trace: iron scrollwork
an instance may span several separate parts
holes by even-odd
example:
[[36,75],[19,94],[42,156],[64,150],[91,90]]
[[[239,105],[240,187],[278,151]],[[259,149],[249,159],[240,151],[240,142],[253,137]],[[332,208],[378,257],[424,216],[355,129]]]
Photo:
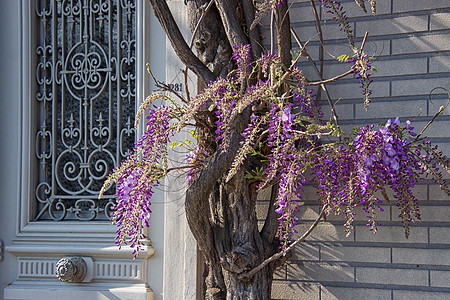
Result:
[[103,200],[98,200],[97,196],[103,182],[111,171],[129,153],[133,146],[136,132],[131,125],[134,121],[136,87],[135,56],[136,37],[135,0],[36,0],[36,16],[39,20],[38,37],[36,48],[37,62],[35,67],[36,81],[35,103],[38,107],[39,127],[35,136],[36,159],[40,162],[39,174],[35,192],[38,209],[35,220],[109,220],[113,205],[114,188],[110,188]]

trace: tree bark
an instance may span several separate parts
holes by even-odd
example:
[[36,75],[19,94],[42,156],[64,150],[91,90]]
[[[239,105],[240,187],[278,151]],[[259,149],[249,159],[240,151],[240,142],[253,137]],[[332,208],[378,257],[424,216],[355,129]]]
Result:
[[[208,286],[206,290],[216,292],[215,297],[211,297],[212,293],[207,293],[207,299],[270,299],[273,270],[273,266],[269,265],[261,270],[248,280],[244,280],[239,276],[257,266],[267,257],[262,237],[258,229],[256,213],[256,186],[244,178],[245,171],[239,171],[230,182],[220,180],[209,199],[214,246],[212,252],[218,254],[219,264],[214,265],[210,260],[209,265],[213,268],[211,274],[214,279],[215,286]],[[217,293],[218,287],[222,285],[217,279],[223,280],[222,292]],[[212,258],[210,254],[205,254],[208,259]],[[226,298],[218,298],[219,295]]]
[[[230,63],[232,51],[229,43],[216,6],[214,5],[206,12],[206,8],[210,1],[215,1],[213,0],[192,0],[187,2],[190,29],[193,33],[196,27],[199,26],[197,32],[193,38],[198,57],[217,77],[224,77],[230,72]],[[200,21],[202,15],[204,15],[202,20]]]

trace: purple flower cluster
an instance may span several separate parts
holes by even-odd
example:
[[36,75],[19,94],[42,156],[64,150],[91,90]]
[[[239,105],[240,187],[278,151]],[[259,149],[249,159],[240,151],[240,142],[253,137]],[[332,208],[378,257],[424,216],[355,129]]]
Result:
[[142,221],[144,226],[148,227],[151,210],[150,207],[151,203],[150,200],[153,193],[152,188],[159,183],[151,180],[150,176],[145,174],[144,169],[138,167],[137,169],[124,173],[117,182],[117,198],[115,207],[114,218],[117,227],[116,234],[116,244],[120,245],[129,243],[132,248],[135,248],[135,253],[140,250],[141,244],[140,240],[146,237],[142,232]]
[[153,192],[153,188],[159,184],[158,180],[164,176],[167,169],[166,152],[167,154],[167,144],[174,131],[170,124],[172,118],[173,108],[162,105],[158,107],[153,105],[148,109],[148,113],[146,125],[146,130],[140,140],[136,142],[134,152],[115,172],[117,179],[117,189],[115,210],[113,218],[118,228],[116,232],[116,242],[119,246],[122,244],[130,244],[136,254],[139,251],[142,245],[140,240],[145,237],[142,232],[143,226],[149,227],[149,223],[151,199]]
[[377,191],[385,194],[385,187],[389,186],[393,191],[401,212],[399,216],[403,221],[406,229],[409,222],[421,220],[416,198],[411,191],[423,173],[423,169],[409,140],[403,137],[405,131],[413,132],[409,122],[401,129],[398,117],[395,121],[390,120],[378,130],[374,130],[373,125],[361,128],[347,150],[342,146],[336,149],[329,148],[315,157],[316,161],[313,167],[315,178],[319,183],[319,194],[323,203],[328,205],[329,209],[338,213],[344,213],[347,219],[346,228],[351,229],[354,207],[361,205],[368,214],[368,226],[376,232],[376,211],[383,210],[380,205],[383,201],[377,197]]
[[237,76],[240,83],[248,75],[247,70],[250,65],[251,57],[251,46],[249,45],[237,45],[233,46],[234,50],[232,56],[238,68],[238,76]]
[[279,57],[275,54],[270,53],[262,55],[258,62],[260,66],[262,72],[265,77],[269,77],[269,70],[271,65],[277,66],[281,66],[281,61]]
[[[303,174],[305,167],[305,156],[301,154],[301,151],[289,151],[287,148],[282,150],[284,160],[281,162],[279,187],[278,192],[276,213],[280,214],[279,218],[280,224],[278,232],[281,242],[281,246],[288,246],[291,233],[299,233],[293,228],[297,225],[298,217],[294,214],[299,211],[301,204],[303,190],[302,187],[306,180],[303,176]],[[292,142],[284,144],[291,149],[295,148]]]
[[215,123],[217,126],[215,133],[217,135],[216,140],[221,143],[219,144],[223,149],[227,149],[229,140],[228,140],[231,130],[230,121],[236,106],[236,98],[237,92],[233,90],[229,91],[225,87],[218,91],[217,97],[215,98],[215,102],[217,106],[216,114],[217,120]]
[[272,10],[274,10],[281,5],[284,1],[285,0],[263,0],[257,5],[256,10],[255,19],[253,23],[256,24],[265,16]]
[[346,62],[352,62],[353,64],[352,68],[356,77],[358,80],[363,91],[364,99],[364,104],[367,109],[370,102],[370,98],[372,91],[370,88],[370,84],[374,81],[369,77],[372,75],[371,71],[373,70],[372,66],[370,62],[370,57],[366,54],[357,52],[353,58],[349,58]]

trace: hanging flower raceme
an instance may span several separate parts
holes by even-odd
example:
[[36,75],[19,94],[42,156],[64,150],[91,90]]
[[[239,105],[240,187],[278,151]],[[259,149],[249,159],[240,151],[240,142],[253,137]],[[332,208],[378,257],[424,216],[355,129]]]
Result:
[[248,70],[247,70],[250,66],[250,62],[251,58],[250,53],[251,53],[251,49],[250,45],[237,45],[233,46],[234,51],[232,56],[235,61],[236,65],[238,68],[238,73],[237,77],[239,82],[241,82],[245,79],[248,78]]
[[370,62],[371,58],[366,54],[358,52],[353,57],[348,59],[347,62],[353,63],[352,69],[354,70],[355,77],[357,78],[363,91],[364,99],[364,104],[366,108],[367,108],[371,100],[370,97],[372,95],[372,91],[370,88],[370,84],[374,81],[369,77],[371,77],[373,68]]
[[267,15],[270,11],[274,10],[281,5],[284,1],[285,0],[262,0],[258,5],[257,3],[255,18],[251,26],[251,29],[259,23],[263,17]]
[[339,27],[340,27],[340,31],[344,32],[352,48],[356,49],[354,42],[354,38],[353,31],[349,23],[348,18],[342,5],[341,1],[335,0],[318,0],[322,3],[322,7],[326,10],[327,13],[331,14],[332,18],[337,22]]
[[100,197],[106,189],[108,189],[112,182],[116,182],[116,202],[113,220],[116,224],[118,228],[116,232],[116,242],[119,246],[123,244],[130,244],[136,255],[142,246],[142,240],[145,236],[142,229],[149,226],[151,198],[155,187],[159,185],[159,180],[164,177],[167,171],[167,145],[175,130],[175,126],[171,122],[175,115],[175,111],[173,106],[166,106],[162,104],[161,106],[152,105],[148,108],[148,112],[146,125],[146,129],[142,137],[135,143],[135,147],[133,152],[109,177],[103,186]]
[[[412,191],[417,182],[428,173],[438,180],[440,172],[432,162],[433,158],[429,155],[422,156],[422,152],[433,153],[431,148],[425,146],[429,143],[422,144],[412,139],[416,135],[408,120],[405,127],[401,127],[399,119],[389,120],[379,130],[375,130],[373,125],[361,128],[347,149],[342,146],[335,149],[330,147],[315,156],[315,161],[312,168],[315,175],[315,180],[319,183],[318,188],[322,202],[328,206],[330,212],[343,213],[347,219],[346,228],[350,230],[353,219],[353,208],[360,205],[368,214],[368,226],[376,232],[376,213],[383,210],[380,204],[384,202],[376,195],[380,194],[387,198],[385,187],[390,187],[394,192],[394,197],[400,210],[400,217],[404,223],[405,233],[408,237],[409,232],[408,223],[420,220],[420,214],[416,198]],[[438,151],[437,161],[448,165],[448,160]],[[446,184],[441,179],[440,184]]]

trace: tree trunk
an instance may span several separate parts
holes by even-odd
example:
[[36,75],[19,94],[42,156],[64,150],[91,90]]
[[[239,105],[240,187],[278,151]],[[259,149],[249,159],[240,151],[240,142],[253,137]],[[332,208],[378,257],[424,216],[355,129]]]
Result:
[[[269,264],[250,277],[243,275],[259,265],[277,250],[275,239],[277,217],[271,206],[263,228],[259,232],[256,211],[256,183],[244,177],[248,166],[243,166],[229,182],[224,181],[242,139],[241,134],[249,122],[250,108],[235,116],[232,123],[234,127],[230,136],[230,142],[227,150],[212,148],[207,150],[212,153],[188,187],[185,200],[186,216],[191,230],[205,259],[207,274],[205,281],[206,287],[205,299],[250,299],[261,300],[270,299],[274,263]],[[259,31],[247,32],[255,13],[250,11],[243,12],[242,8],[248,10],[253,9],[251,0],[214,0],[214,5],[207,11],[208,0],[191,0],[187,1],[191,30],[198,29],[194,37],[194,44],[198,54],[195,56],[183,39],[164,0],[149,0],[172,45],[180,59],[206,83],[218,76],[225,76],[233,65],[231,58],[231,46],[251,43],[255,46],[252,54],[256,59],[261,53]],[[206,116],[202,123],[211,125],[205,131],[214,133],[214,120],[207,121]],[[209,136],[211,143],[199,140],[199,143],[215,145],[215,136]],[[279,18],[279,25],[286,23]],[[199,139],[203,136],[199,127]]]
[[[258,229],[255,209],[256,203],[256,186],[244,178],[244,171],[239,171],[230,182],[226,183],[221,179],[216,184],[209,197],[209,209],[208,213],[211,226],[210,237],[200,236],[194,234],[205,257],[209,272],[206,282],[206,299],[270,299],[273,270],[273,265],[269,265],[258,272],[250,279],[242,278],[241,275],[259,265],[266,257],[267,252],[261,234]],[[195,219],[199,212],[186,209],[188,220]]]
[[253,277],[251,281],[246,282],[238,279],[234,274],[229,274],[225,273],[225,281],[227,290],[226,299],[229,300],[245,300],[249,299],[258,300],[267,300],[271,299],[272,272],[268,266]]

